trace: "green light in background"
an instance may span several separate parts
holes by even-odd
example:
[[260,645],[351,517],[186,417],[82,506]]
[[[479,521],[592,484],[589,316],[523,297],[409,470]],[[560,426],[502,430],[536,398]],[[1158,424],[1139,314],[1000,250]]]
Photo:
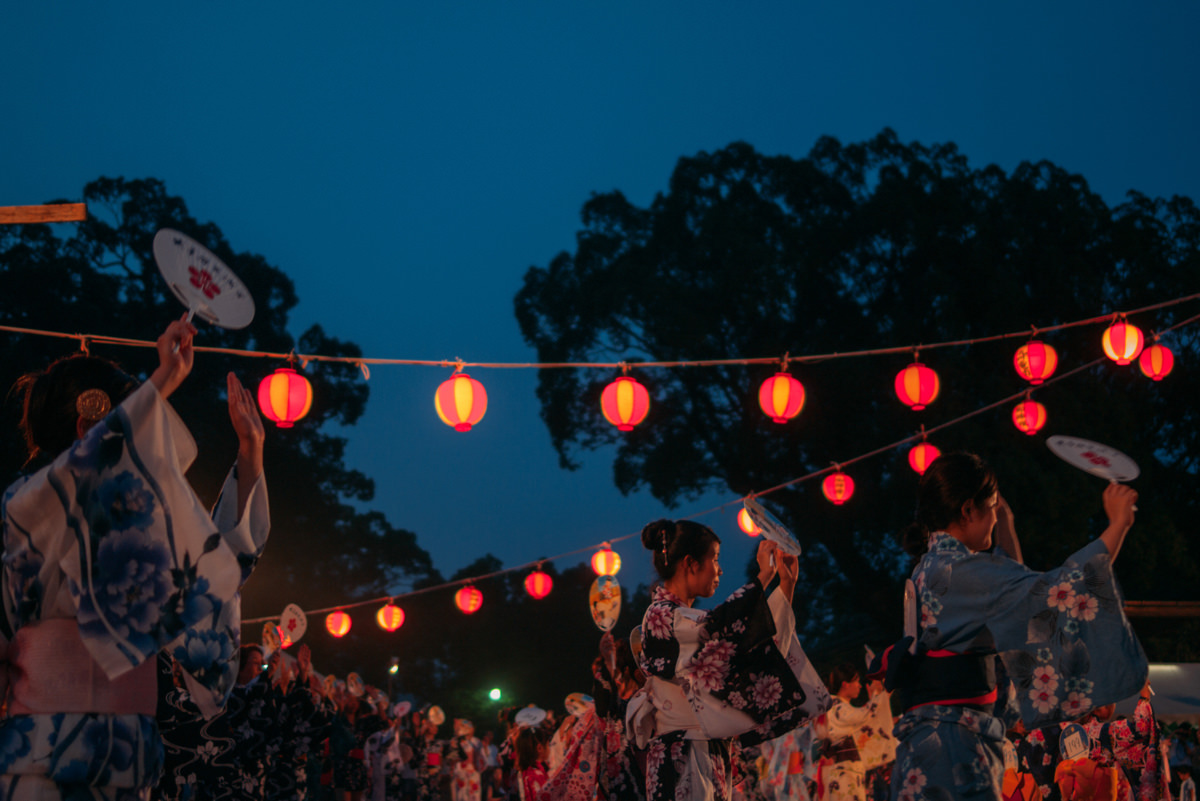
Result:
[[489,693],[489,698],[493,701],[497,701],[501,700],[502,694],[501,690],[498,688],[492,688]]

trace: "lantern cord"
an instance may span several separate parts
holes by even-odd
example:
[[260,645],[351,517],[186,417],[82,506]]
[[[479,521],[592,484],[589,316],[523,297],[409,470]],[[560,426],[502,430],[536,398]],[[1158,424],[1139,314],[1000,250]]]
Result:
[[[462,360],[433,360],[347,357],[274,352],[194,345],[195,352],[214,353],[251,358],[262,358],[278,360],[299,359],[302,363],[315,362],[366,365],[420,366],[452,368],[458,373],[466,368],[503,369],[628,369],[631,362],[466,362]],[[1029,336],[1028,329],[991,336],[924,344],[787,357],[790,363],[818,363],[834,359],[910,353],[915,351],[967,346]],[[156,342],[103,335],[70,333],[1,325],[0,331],[39,336],[86,340],[91,344],[103,344],[132,347],[157,348]],[[639,368],[710,367],[778,364],[779,356],[762,357],[671,361],[641,361],[634,363]],[[1096,324],[1173,306],[1200,298],[1200,292],[1125,312],[1114,312],[1081,320],[1035,329],[1043,333]]]
[[[744,503],[745,497],[759,498],[815,479],[840,469],[891,451],[909,443],[925,440],[928,436],[1005,405],[1015,400],[1096,367],[1106,362],[1108,357],[1101,357],[1048,379],[1035,389],[1023,389],[958,417],[929,428],[922,427],[919,432],[852,458],[833,463],[827,467],[750,494],[686,516],[679,519],[693,520],[724,511],[730,507]],[[639,531],[552,556],[540,558],[526,563],[485,574],[456,580],[399,594],[390,594],[371,599],[341,604],[320,609],[306,610],[306,614],[314,615],[390,602],[455,587],[478,583],[510,573],[541,567],[546,563],[589,552],[640,536]],[[1166,333],[1200,321],[1200,313],[1164,329],[1159,333]],[[243,625],[264,623],[279,620],[279,615],[242,620]]]

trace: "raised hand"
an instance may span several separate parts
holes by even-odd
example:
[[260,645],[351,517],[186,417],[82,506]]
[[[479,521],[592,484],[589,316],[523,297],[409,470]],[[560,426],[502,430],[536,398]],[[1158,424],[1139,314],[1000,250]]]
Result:
[[780,588],[787,599],[791,602],[798,577],[798,557],[788,554],[781,550],[776,550],[776,561],[780,578]]
[[169,398],[191,371],[194,357],[193,342],[197,329],[185,319],[186,317],[171,322],[155,342],[159,360],[159,365],[149,378],[164,399]]
[[756,554],[756,558],[759,569],[758,578],[764,589],[774,576],[776,571],[776,566],[774,557],[778,552],[776,543],[764,538],[760,543]]

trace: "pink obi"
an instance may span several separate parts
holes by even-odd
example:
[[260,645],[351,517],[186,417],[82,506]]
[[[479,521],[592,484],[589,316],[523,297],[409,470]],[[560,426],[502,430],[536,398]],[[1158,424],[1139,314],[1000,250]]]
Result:
[[111,681],[95,662],[81,639],[76,620],[68,618],[58,618],[27,624],[18,630],[6,653],[0,652],[1,684],[8,684],[8,715],[26,715],[60,713],[140,714],[155,715],[157,700],[157,674],[155,660],[151,658]]

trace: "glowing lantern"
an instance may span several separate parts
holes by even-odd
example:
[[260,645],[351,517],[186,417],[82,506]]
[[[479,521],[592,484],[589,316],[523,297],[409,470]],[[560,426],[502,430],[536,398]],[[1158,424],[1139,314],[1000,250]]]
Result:
[[261,381],[258,388],[258,404],[264,416],[273,421],[281,428],[292,427],[295,422],[305,416],[311,408],[312,400],[312,387],[305,377],[292,368],[279,368],[272,374]]
[[1057,366],[1057,354],[1053,347],[1036,340],[1032,340],[1019,348],[1014,355],[1014,367],[1020,376],[1034,385],[1040,384],[1052,375]]
[[927,442],[923,441],[910,450],[908,457],[908,461],[913,470],[922,476],[933,461],[941,455],[939,449]]
[[737,515],[737,521],[739,526],[743,532],[751,536],[756,536],[760,534],[761,530],[754,521],[750,515],[747,509],[743,508]]
[[1139,366],[1144,374],[1155,381],[1159,381],[1172,371],[1174,359],[1172,352],[1167,348],[1159,344],[1154,344],[1142,351],[1139,360]]
[[601,408],[606,419],[622,431],[629,431],[645,419],[649,408],[649,395],[645,387],[631,377],[621,376],[604,388],[601,398]]
[[591,561],[591,565],[595,573],[599,576],[613,576],[620,570],[621,564],[621,560],[618,554],[606,545],[603,549],[595,553]]
[[479,610],[482,604],[482,593],[472,586],[466,585],[455,593],[455,602],[458,608],[465,614],[471,614]]
[[1014,425],[1027,435],[1034,435],[1045,426],[1047,418],[1046,408],[1041,404],[1028,398],[1015,406],[1013,410],[1012,417]]
[[851,477],[841,471],[837,471],[826,477],[822,483],[822,491],[826,498],[836,505],[841,505],[853,495],[854,489],[854,483]]
[[551,577],[546,573],[539,569],[529,574],[524,581],[525,588],[530,596],[539,600],[547,596],[551,590],[553,585]]
[[759,390],[759,402],[762,409],[775,423],[783,424],[798,415],[802,409],[805,401],[805,392],[801,382],[786,372],[780,372],[764,381]]
[[352,623],[350,616],[342,610],[338,610],[329,614],[326,618],[325,625],[330,634],[337,638],[343,637],[350,631]]
[[482,384],[465,373],[458,372],[441,384],[435,394],[435,408],[440,419],[457,431],[468,431],[481,420],[487,410],[487,394]]
[[1143,347],[1144,339],[1140,329],[1121,320],[1107,328],[1103,334],[1102,343],[1105,354],[1119,365],[1124,365],[1128,364],[1139,355]]
[[405,614],[403,610],[391,602],[377,610],[376,618],[378,625],[386,631],[392,632],[398,629],[403,623],[405,619]]
[[940,387],[939,379],[935,371],[918,362],[914,362],[897,374],[894,385],[896,393],[900,400],[915,411],[922,410],[937,397]]

